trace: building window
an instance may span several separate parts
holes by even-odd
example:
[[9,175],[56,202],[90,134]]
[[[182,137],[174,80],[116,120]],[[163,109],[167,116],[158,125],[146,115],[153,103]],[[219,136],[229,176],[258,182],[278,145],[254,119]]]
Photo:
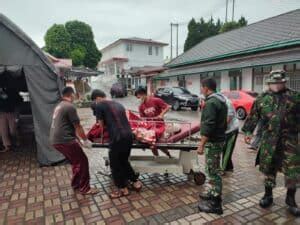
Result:
[[155,50],[156,56],[160,55],[159,54],[159,47],[157,46],[156,45]]
[[217,84],[217,91],[220,91],[221,89],[221,71],[216,71],[218,72],[214,72],[213,78],[214,78]]
[[148,55],[152,55],[152,46],[148,46]]
[[260,93],[264,91],[265,83],[264,78],[271,72],[272,68],[271,66],[265,66],[261,67],[261,66],[259,67],[254,67],[253,70],[253,77],[252,86],[253,86],[252,90],[255,92]]
[[272,67],[270,66],[266,66],[262,67],[262,73],[265,74],[270,73],[272,69]]
[[261,75],[262,73],[262,67],[254,67],[253,70],[253,74],[256,75]]
[[293,64],[292,63],[284,65],[284,68],[286,72],[287,80],[287,86],[292,89],[298,91],[300,91],[300,77],[299,64]]
[[285,65],[284,66],[284,70],[287,72],[294,72],[295,68],[295,64],[287,64]]
[[229,71],[230,83],[230,90],[240,90],[242,87],[242,75],[241,70],[232,70],[234,71]]
[[177,78],[179,88],[180,87],[186,88],[184,87],[186,87],[186,83],[185,76],[178,76]]
[[132,44],[126,44],[126,51],[128,52],[132,52],[133,51],[133,47]]

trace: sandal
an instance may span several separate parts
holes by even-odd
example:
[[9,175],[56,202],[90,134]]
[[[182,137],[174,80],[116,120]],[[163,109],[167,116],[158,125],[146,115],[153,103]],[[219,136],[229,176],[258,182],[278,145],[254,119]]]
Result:
[[95,188],[90,188],[90,190],[84,193],[81,194],[85,195],[93,195],[99,193],[99,189]]
[[142,182],[138,181],[136,181],[140,184],[139,185],[137,188],[134,184],[135,183],[131,183],[131,189],[137,192],[140,192],[142,190],[143,186]]
[[124,191],[118,190],[119,191],[114,191],[108,196],[112,199],[117,199],[123,197],[129,196],[130,194],[129,190],[128,193],[124,193]]

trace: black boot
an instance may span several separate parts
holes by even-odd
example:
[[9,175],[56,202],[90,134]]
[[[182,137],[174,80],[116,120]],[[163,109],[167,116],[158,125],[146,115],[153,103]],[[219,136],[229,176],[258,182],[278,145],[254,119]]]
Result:
[[266,208],[272,205],[273,201],[272,188],[270,187],[265,187],[265,194],[260,201],[259,204],[262,208]]
[[217,214],[219,215],[223,214],[222,205],[222,200],[220,196],[216,197],[211,196],[209,200],[201,200],[198,206],[200,212],[211,213]]
[[200,199],[205,200],[206,200],[206,201],[211,199],[212,196],[208,193],[200,193],[199,196]]
[[288,210],[293,216],[298,217],[300,216],[300,210],[297,205],[295,200],[296,188],[290,188],[287,190],[286,203],[288,206]]

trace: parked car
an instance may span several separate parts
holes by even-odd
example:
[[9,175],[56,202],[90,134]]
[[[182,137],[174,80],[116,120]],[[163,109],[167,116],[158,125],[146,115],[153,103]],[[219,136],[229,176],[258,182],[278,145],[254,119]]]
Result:
[[238,119],[243,120],[245,119],[250,112],[255,99],[258,95],[258,93],[250,91],[239,90],[237,91],[227,91],[221,92],[230,99],[233,105],[236,110],[237,116]]
[[180,87],[167,87],[165,88],[160,88],[155,92],[155,96],[160,98],[170,105],[171,105],[173,110],[179,110],[183,107],[187,107],[192,109],[193,111],[197,111],[197,110],[199,106],[199,100],[198,96],[190,93],[187,89]]
[[117,82],[119,83],[114,83],[111,88],[110,93],[112,98],[120,97],[124,97],[127,96],[127,90],[126,85],[123,84],[123,83]]

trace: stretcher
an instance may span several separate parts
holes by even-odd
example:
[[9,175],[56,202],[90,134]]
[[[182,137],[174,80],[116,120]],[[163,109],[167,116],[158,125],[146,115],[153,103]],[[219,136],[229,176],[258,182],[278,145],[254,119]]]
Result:
[[[168,138],[162,137],[157,141],[155,146],[160,150],[179,151],[179,156],[170,158],[165,156],[137,155],[131,155],[130,160],[131,164],[135,171],[140,174],[145,173],[158,173],[163,174],[167,177],[169,173],[176,174],[183,174],[192,175],[195,183],[198,185],[204,184],[206,178],[204,174],[200,171],[199,159],[196,151],[198,147],[198,144],[192,141],[192,136],[200,131],[200,124],[196,122],[168,121],[165,121],[165,124],[172,126],[175,124],[180,125],[180,131],[176,133],[172,133]],[[146,143],[134,142],[132,148],[133,149],[144,149],[142,150],[150,149],[150,145]],[[98,143],[93,143],[93,148],[109,148],[109,144],[101,141]],[[106,164],[108,167],[109,163],[106,158]]]

